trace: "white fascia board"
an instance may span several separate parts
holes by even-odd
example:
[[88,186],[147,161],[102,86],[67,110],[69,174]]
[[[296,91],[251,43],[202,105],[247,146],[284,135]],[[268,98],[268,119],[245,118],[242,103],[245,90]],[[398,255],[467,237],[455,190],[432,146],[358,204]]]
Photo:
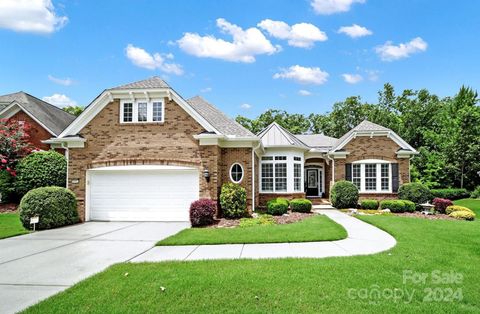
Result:
[[348,154],[351,154],[348,152],[330,152],[332,153],[328,153],[328,156],[332,157],[334,159],[345,159]]
[[79,137],[70,137],[66,138],[53,138],[46,140],[42,141],[42,143],[49,144],[53,147],[57,147],[59,146],[63,148],[84,148],[86,140],[86,139]]
[[417,154],[418,152],[393,131],[355,131],[349,136],[340,143],[332,152],[332,153],[337,151],[341,149],[353,139],[357,137],[358,136],[371,136],[369,137],[378,136],[386,136],[393,140],[396,144],[403,148],[411,150],[413,154]]
[[176,171],[180,170],[185,171],[198,171],[198,169],[189,167],[182,166],[160,165],[129,165],[127,166],[113,166],[94,168],[88,169],[89,172],[113,171],[150,171],[154,170],[171,171]]
[[280,145],[269,145],[264,147],[266,148],[264,149],[289,149],[296,150],[309,151],[310,149],[310,148],[293,145],[292,146]]
[[[5,108],[0,113],[0,118],[5,118],[7,119],[11,117],[15,114],[19,112],[20,110],[24,112],[37,123],[50,133],[51,135],[56,136],[58,135],[56,134],[47,127],[34,116],[19,103],[17,101],[13,101],[10,105]],[[5,117],[2,116],[5,114]]]
[[214,132],[217,134],[222,134],[217,130],[192,108],[186,101],[170,88],[162,88],[160,89],[133,89],[105,90],[90,104],[83,113],[59,135],[59,139],[69,135],[75,135],[83,129],[104,107],[116,98],[123,99],[145,99],[147,94],[149,98],[162,97],[167,97],[173,100],[203,127],[210,132]]

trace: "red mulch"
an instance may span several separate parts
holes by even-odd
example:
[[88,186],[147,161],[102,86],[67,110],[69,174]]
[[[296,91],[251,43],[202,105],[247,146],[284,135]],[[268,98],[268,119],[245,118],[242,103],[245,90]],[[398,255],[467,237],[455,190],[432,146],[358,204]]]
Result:
[[[279,216],[273,216],[276,224],[285,224],[294,223],[310,217],[314,215],[314,213],[303,213],[293,212],[289,212],[285,215]],[[233,228],[238,226],[240,222],[240,219],[228,219],[222,218],[216,220],[215,224],[205,227],[208,228]]]
[[17,207],[18,205],[13,203],[10,203],[6,204],[0,204],[0,213],[12,213],[17,211]]
[[455,220],[455,219],[445,214],[441,214],[437,213],[433,215],[426,215],[420,212],[414,212],[412,213],[395,213],[394,215],[400,216],[411,217],[427,219],[432,220]]

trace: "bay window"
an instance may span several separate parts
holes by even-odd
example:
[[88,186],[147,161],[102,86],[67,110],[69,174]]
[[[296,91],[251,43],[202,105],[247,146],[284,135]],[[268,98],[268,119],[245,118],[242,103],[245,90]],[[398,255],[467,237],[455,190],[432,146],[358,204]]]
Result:
[[303,192],[303,156],[299,156],[290,152],[285,152],[287,153],[270,156],[265,156],[261,157],[260,166],[260,192],[265,193],[286,193]]
[[137,101],[125,101],[121,102],[120,109],[120,123],[139,123],[164,122],[164,102],[160,100],[154,100],[150,101],[142,100]]
[[383,160],[361,160],[348,165],[351,166],[351,175],[348,179],[358,188],[361,193],[392,193],[392,188],[391,184],[392,180],[392,170],[391,163]]

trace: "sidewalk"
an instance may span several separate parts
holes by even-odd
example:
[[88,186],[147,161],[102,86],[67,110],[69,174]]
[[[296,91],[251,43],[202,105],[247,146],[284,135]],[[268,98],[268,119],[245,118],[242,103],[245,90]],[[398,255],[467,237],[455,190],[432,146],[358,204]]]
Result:
[[396,240],[389,234],[367,223],[336,210],[316,210],[315,211],[327,216],[345,228],[348,234],[346,239],[334,241],[291,243],[251,244],[200,245],[176,246],[157,246],[138,256],[130,261],[135,262],[181,261],[215,259],[248,259],[271,258],[320,258],[340,256],[348,256],[372,254],[387,250],[395,246]]

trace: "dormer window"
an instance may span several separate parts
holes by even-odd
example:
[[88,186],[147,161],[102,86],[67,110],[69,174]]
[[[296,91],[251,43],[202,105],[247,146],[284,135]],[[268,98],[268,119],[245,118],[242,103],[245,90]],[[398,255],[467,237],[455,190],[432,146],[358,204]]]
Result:
[[121,102],[120,111],[120,123],[141,123],[164,122],[164,102],[161,100],[153,100],[149,101],[143,100],[134,101],[125,101]]

